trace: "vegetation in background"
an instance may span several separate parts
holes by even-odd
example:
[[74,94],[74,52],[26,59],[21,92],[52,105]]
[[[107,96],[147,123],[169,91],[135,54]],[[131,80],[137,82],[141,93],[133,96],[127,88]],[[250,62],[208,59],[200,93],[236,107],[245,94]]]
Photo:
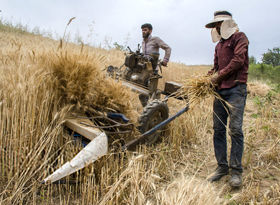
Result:
[[276,84],[280,84],[280,48],[278,47],[276,48],[270,49],[265,53],[263,55],[261,63],[257,63],[255,58],[256,57],[252,56],[249,58],[249,79],[263,80]]
[[254,56],[250,56],[249,59],[249,64],[256,64],[256,62],[257,62],[255,57]]
[[280,66],[280,47],[276,47],[271,50],[272,49],[268,49],[268,52],[264,53],[262,58],[262,62],[265,64],[271,65],[275,67],[276,66]]
[[249,69],[249,79],[253,79],[269,81],[272,83],[280,84],[280,66],[274,66],[265,64],[261,63],[263,64],[250,64]]
[[24,27],[23,25],[19,23],[17,24],[12,24],[11,22],[7,21],[4,20],[0,18],[0,31],[5,32],[12,32],[25,34],[30,33],[26,24]]

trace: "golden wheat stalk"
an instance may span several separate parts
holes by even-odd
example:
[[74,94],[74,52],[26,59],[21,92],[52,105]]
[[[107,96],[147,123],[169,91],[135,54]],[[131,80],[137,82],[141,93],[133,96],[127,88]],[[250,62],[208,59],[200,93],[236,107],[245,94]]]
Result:
[[211,96],[218,97],[218,95],[215,90],[215,86],[212,84],[211,80],[211,76],[204,76],[200,75],[187,80],[183,85],[181,89],[177,92],[176,96],[184,98],[191,108],[192,108],[199,103],[207,98]]
[[65,40],[66,31],[68,27],[71,23],[76,17],[71,17],[73,18],[70,18],[66,26],[64,31],[63,38],[61,39]]

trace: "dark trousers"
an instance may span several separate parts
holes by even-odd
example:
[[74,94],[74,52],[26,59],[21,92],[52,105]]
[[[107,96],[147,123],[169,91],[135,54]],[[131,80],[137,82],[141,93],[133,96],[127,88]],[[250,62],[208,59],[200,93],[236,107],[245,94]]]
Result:
[[[230,104],[230,107],[224,102],[216,98],[214,101],[213,110],[213,117],[214,139],[214,143],[215,155],[218,165],[225,168],[231,167],[233,173],[234,172],[242,173],[242,158],[244,146],[244,137],[242,129],[243,119],[244,110],[246,102],[247,92],[246,84],[240,84],[232,88],[226,89],[222,89],[217,91],[223,100]],[[227,120],[229,117],[229,134],[231,138],[230,166],[228,165],[227,156],[227,140],[226,136]]]

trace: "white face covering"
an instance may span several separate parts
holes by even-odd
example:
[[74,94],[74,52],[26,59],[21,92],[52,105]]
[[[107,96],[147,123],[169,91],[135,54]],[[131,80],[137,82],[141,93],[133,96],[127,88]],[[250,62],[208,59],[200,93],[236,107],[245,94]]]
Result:
[[219,35],[216,29],[217,28],[213,28],[211,31],[211,34],[212,40],[215,44],[217,42],[221,39],[221,35]]
[[215,27],[211,31],[212,40],[214,43],[220,40],[221,38],[226,39],[227,39],[237,31],[239,30],[238,26],[235,22],[234,20],[230,19],[226,20],[224,20],[221,25],[220,31],[221,35],[219,35]]

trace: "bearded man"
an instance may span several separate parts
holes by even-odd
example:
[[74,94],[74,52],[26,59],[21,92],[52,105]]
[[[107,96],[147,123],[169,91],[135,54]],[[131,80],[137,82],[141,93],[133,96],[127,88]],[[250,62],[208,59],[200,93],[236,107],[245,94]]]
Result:
[[[161,63],[163,66],[167,66],[171,53],[171,49],[163,40],[158,37],[152,36],[153,27],[150,23],[146,23],[141,26],[143,39],[142,44],[142,52],[144,56],[151,60],[153,67],[154,68],[156,73],[158,72],[157,67],[157,63],[159,55],[159,48],[164,49],[165,53],[163,60]],[[149,98],[150,97],[144,94],[140,94],[139,97],[141,103],[144,108],[147,104]],[[157,59],[152,59],[155,58]]]
[[147,23],[146,23],[141,26],[143,39],[142,44],[142,51],[145,57],[156,53],[159,54],[159,48],[165,50],[165,54],[162,63],[163,66],[167,66],[171,53],[171,48],[162,40],[158,37],[151,36],[153,28],[151,24]]

